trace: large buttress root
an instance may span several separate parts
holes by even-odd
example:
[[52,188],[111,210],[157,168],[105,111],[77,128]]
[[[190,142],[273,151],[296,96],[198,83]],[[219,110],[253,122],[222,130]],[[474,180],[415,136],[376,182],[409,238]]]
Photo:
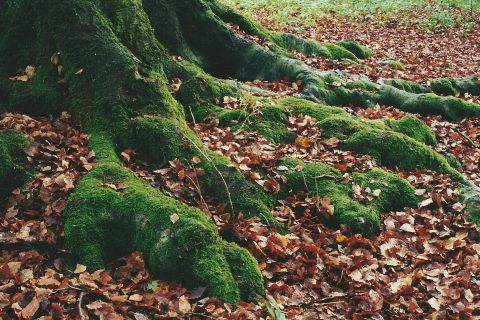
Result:
[[[118,1],[115,12],[123,12],[135,22],[124,34],[139,32],[147,37],[118,37],[111,23],[97,5],[90,1],[63,1],[59,3],[46,2],[23,2],[13,6],[2,5],[2,20],[1,37],[0,56],[17,57],[10,65],[1,65],[2,82],[16,72],[14,66],[36,65],[35,79],[30,83],[5,82],[9,89],[0,92],[2,108],[25,111],[31,114],[49,114],[52,110],[48,102],[38,99],[43,94],[41,90],[30,90],[36,86],[44,87],[44,82],[54,88],[55,98],[64,101],[56,107],[68,109],[92,136],[92,146],[100,160],[97,167],[80,182],[67,207],[65,232],[67,245],[75,258],[92,268],[100,268],[109,259],[131,250],[143,251],[152,270],[183,281],[189,285],[206,285],[211,294],[229,302],[235,302],[242,298],[256,298],[263,294],[262,279],[254,259],[243,249],[224,243],[219,237],[214,225],[198,210],[182,205],[138,181],[132,173],[122,167],[115,155],[116,151],[111,141],[135,143],[145,137],[141,128],[152,129],[150,135],[162,148],[151,152],[157,157],[161,151],[167,156],[190,160],[193,155],[199,154],[200,143],[186,125],[183,110],[170,93],[167,79],[163,73],[163,66],[173,62],[161,44],[148,37],[148,28],[141,29],[148,20],[135,20],[144,17],[139,1]],[[238,187],[237,198],[239,203],[254,214],[263,206],[265,215],[271,214],[262,200],[257,200],[255,190],[237,170],[229,168],[227,160],[217,155],[214,161],[217,169],[209,168],[207,176],[211,186],[222,186],[223,175],[233,177],[230,188]],[[66,85],[68,97],[62,98],[56,87],[57,67],[50,62],[50,56],[57,51],[63,68],[62,76]],[[32,29],[21,23],[13,23],[20,14],[39,16],[37,28]],[[15,38],[24,33],[32,38],[38,35],[38,46],[15,45]],[[118,193],[101,186],[107,181],[125,183],[129,186],[125,192]],[[150,60],[140,60],[136,55],[147,47],[152,50]],[[172,224],[170,217],[176,214],[180,217],[176,224]],[[54,84],[44,80],[53,74]],[[144,125],[139,119],[153,119]],[[165,127],[155,131],[154,125]],[[136,11],[141,15],[127,15]],[[176,273],[180,265],[183,272]],[[273,202],[265,195],[265,201]],[[109,133],[99,136],[100,131]],[[248,197],[245,202],[240,197]]]
[[[189,286],[203,285],[207,287],[209,293],[231,303],[244,299],[252,299],[260,297],[263,293],[262,278],[255,261],[246,250],[224,241],[219,237],[215,225],[199,210],[182,204],[154,189],[134,176],[132,172],[124,168],[114,153],[114,147],[107,135],[95,134],[92,138],[91,146],[97,153],[99,160],[96,166],[79,184],[70,197],[64,213],[66,219],[65,230],[67,246],[77,260],[92,269],[101,268],[108,260],[135,250],[143,252],[152,272],[168,278],[178,280]],[[121,192],[110,188],[109,184],[121,184],[126,187]]]
[[[0,109],[22,111],[31,114],[47,114],[68,109],[92,136],[92,146],[99,160],[97,167],[81,181],[66,208],[66,242],[74,256],[91,268],[101,267],[106,260],[130,250],[143,251],[152,270],[192,285],[205,284],[210,293],[230,302],[243,298],[252,299],[262,292],[262,280],[254,259],[247,251],[220,239],[213,225],[198,211],[183,205],[140,182],[117,160],[118,147],[135,147],[147,159],[156,162],[177,158],[187,162],[199,155],[205,174],[202,183],[205,192],[215,196],[218,202],[230,204],[232,211],[259,216],[272,226],[278,225],[269,212],[276,199],[248,181],[226,158],[205,150],[200,141],[186,124],[184,108],[201,120],[213,112],[225,123],[234,116],[245,116],[240,110],[225,111],[211,101],[226,96],[244,96],[235,82],[216,79],[203,71],[225,78],[278,80],[286,77],[304,82],[304,97],[332,104],[351,103],[365,105],[384,101],[411,111],[440,113],[455,119],[478,114],[478,106],[450,97],[441,97],[423,92],[411,93],[387,84],[372,84],[365,81],[332,85],[341,75],[330,72],[319,72],[288,56],[290,50],[339,58],[361,58],[363,48],[349,42],[333,45],[323,45],[286,35],[272,35],[251,23],[252,32],[264,33],[275,44],[270,50],[236,34],[224,22],[247,24],[213,0],[124,0],[102,1],[73,0],[55,1],[36,1],[0,2],[0,57],[8,62],[0,65]],[[320,164],[303,164],[286,158],[286,163],[293,167],[303,166],[302,172],[291,170],[288,188],[293,191],[307,190],[330,197],[337,207],[334,224],[352,224],[351,230],[372,233],[379,230],[379,212],[414,205],[414,193],[403,181],[382,171],[366,173],[355,178],[358,184],[367,185],[381,181],[376,188],[382,188],[381,196],[372,205],[363,205],[350,198],[348,187],[335,185],[327,178],[320,181],[317,177],[325,173],[337,177],[340,173]],[[278,139],[290,138],[280,122],[289,113],[314,113],[322,129],[334,136],[342,136],[351,148],[367,134],[411,147],[407,152],[428,150],[424,143],[434,143],[434,138],[428,132],[419,135],[408,128],[409,122],[374,124],[351,118],[338,108],[326,107],[293,98],[265,110],[268,121],[256,120],[251,126],[274,139],[282,129]],[[35,76],[30,84],[7,80],[18,69],[34,64]],[[425,166],[435,166],[449,173],[455,173],[436,153],[428,151],[425,157]],[[385,162],[387,150],[370,148],[359,152],[370,153]],[[174,97],[170,91],[169,82],[178,77],[183,83]],[[49,61],[53,52],[58,52],[62,71]],[[330,118],[335,114],[349,131],[334,129],[339,126]],[[128,188],[121,191],[113,190],[108,184],[124,183]],[[184,60],[172,58],[170,54],[182,56]],[[180,218],[173,224],[171,217],[176,215]]]

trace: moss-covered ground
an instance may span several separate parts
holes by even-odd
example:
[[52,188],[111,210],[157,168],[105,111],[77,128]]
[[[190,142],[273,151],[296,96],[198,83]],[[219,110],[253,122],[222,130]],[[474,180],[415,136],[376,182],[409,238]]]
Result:
[[26,137],[21,133],[17,131],[0,131],[0,200],[3,200],[14,188],[18,187],[27,182],[28,177],[31,173],[31,170],[28,165],[27,156],[24,152],[23,149],[27,147],[28,141]]

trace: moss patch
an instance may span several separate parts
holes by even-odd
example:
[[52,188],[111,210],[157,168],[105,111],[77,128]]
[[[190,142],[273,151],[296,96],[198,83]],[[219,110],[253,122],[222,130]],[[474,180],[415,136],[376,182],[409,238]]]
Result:
[[22,133],[15,131],[0,131],[0,201],[4,199],[14,188],[20,186],[27,181],[30,171],[26,156],[22,150],[28,145],[28,140]]
[[124,147],[133,146],[148,161],[157,163],[173,159],[177,159],[189,164],[194,156],[199,156],[202,160],[199,165],[205,172],[205,176],[200,179],[202,186],[202,193],[214,195],[216,202],[232,205],[235,213],[243,212],[247,217],[256,215],[262,218],[264,222],[273,227],[281,227],[273,217],[270,212],[275,202],[272,196],[268,194],[259,187],[250,182],[237,168],[231,167],[228,159],[216,153],[206,150],[197,136],[182,122],[161,117],[149,116],[132,119],[125,135],[120,139],[120,144]]
[[369,81],[356,80],[356,81],[347,82],[344,86],[348,89],[355,90],[363,90],[376,92],[377,90],[377,86],[373,83]]
[[344,148],[360,153],[370,155],[376,159],[379,164],[392,167],[397,167],[407,170],[423,169],[428,170],[435,170],[444,173],[448,173],[458,180],[462,179],[461,175],[454,169],[449,164],[445,158],[432,149],[417,141],[404,135],[394,132],[375,130],[361,131],[354,134],[345,142]]
[[352,182],[372,190],[380,189],[380,195],[371,202],[366,204],[362,204],[350,197],[352,183],[342,183],[342,173],[331,166],[321,163],[311,163],[305,164],[297,159],[282,159],[281,164],[289,168],[285,175],[288,181],[283,192],[284,194],[290,190],[294,192],[305,191],[309,194],[330,199],[334,207],[334,212],[331,223],[335,226],[345,223],[351,231],[369,234],[378,232],[380,228],[379,221],[380,213],[395,210],[402,210],[406,207],[415,207],[419,200],[415,193],[415,189],[405,180],[396,175],[377,168],[365,172],[352,175]]
[[381,62],[381,65],[385,66],[389,66],[391,68],[395,70],[405,70],[405,65],[401,62],[397,60],[386,60]]
[[396,120],[388,119],[386,120],[386,124],[395,131],[406,135],[420,142],[422,142],[428,145],[433,145],[437,143],[437,140],[434,131],[429,127],[421,120],[414,116],[406,116],[401,119],[397,121]]
[[445,78],[447,79],[437,79],[430,81],[430,87],[433,92],[439,95],[454,96],[455,96],[460,92],[455,88],[454,84],[455,85],[454,81],[451,79]]
[[407,92],[418,94],[424,93],[428,90],[427,89],[421,85],[415,82],[407,80],[401,79],[387,79],[389,80],[384,80],[385,85],[386,84]]
[[355,41],[351,40],[343,40],[336,43],[336,44],[343,47],[354,54],[357,58],[361,59],[365,59],[371,56],[372,56],[373,52],[368,48],[364,46],[359,44]]
[[372,191],[377,190],[381,191],[379,196],[375,196],[373,202],[381,212],[386,212],[391,211],[402,210],[406,207],[416,207],[420,199],[415,194],[415,188],[405,180],[396,175],[377,168],[372,169],[360,174],[356,173],[352,175],[352,180],[357,184],[363,187],[368,188]]
[[[368,234],[378,233],[380,229],[379,214],[375,209],[367,207],[352,199],[349,195],[350,188],[346,185],[341,184],[341,175],[339,171],[330,166],[320,163],[304,164],[300,161],[295,159],[283,159],[280,164],[286,166],[290,169],[284,173],[288,180],[284,191],[292,190],[293,192],[306,191],[311,195],[315,195],[321,198],[329,198],[334,208],[334,213],[330,222],[334,226],[346,225],[350,231]],[[295,170],[298,166],[302,167],[301,171]]]

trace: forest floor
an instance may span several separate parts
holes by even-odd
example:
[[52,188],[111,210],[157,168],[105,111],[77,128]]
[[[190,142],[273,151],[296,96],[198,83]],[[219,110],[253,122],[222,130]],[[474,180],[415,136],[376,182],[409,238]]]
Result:
[[[78,180],[95,165],[95,154],[87,148],[88,137],[71,124],[69,115],[65,113],[60,117],[35,119],[19,114],[5,114],[0,116],[0,129],[18,129],[27,134],[32,142],[25,152],[38,173],[33,181],[21,189],[14,190],[2,211],[0,232],[0,318],[43,319],[173,319],[183,317],[193,319],[284,319],[469,319],[480,316],[480,247],[477,227],[465,217],[456,184],[448,176],[428,171],[394,171],[412,184],[422,198],[418,207],[382,214],[382,234],[370,237],[349,234],[347,230],[333,230],[323,224],[330,218],[330,199],[308,198],[305,193],[291,195],[279,202],[274,212],[276,218],[289,228],[289,234],[281,235],[256,219],[232,218],[223,206],[215,206],[210,199],[203,197],[196,178],[203,173],[196,166],[199,160],[194,158],[190,164],[172,161],[160,167],[143,162],[134,150],[124,150],[121,155],[125,164],[153,185],[181,201],[200,208],[210,217],[224,237],[247,248],[257,259],[265,279],[269,303],[241,303],[234,307],[205,295],[205,288],[186,289],[178,284],[161,281],[150,275],[140,253],[135,253],[112,262],[104,269],[90,274],[82,264],[72,268],[65,263],[66,253],[63,249],[62,213],[66,199]],[[324,70],[336,69],[366,75],[373,79],[393,77],[425,82],[432,78],[468,76],[480,72],[480,24],[473,22],[466,26],[467,11],[458,9],[451,12],[453,25],[429,28],[417,22],[423,16],[428,22],[431,12],[417,8],[404,12],[405,20],[379,14],[362,17],[337,16],[331,15],[319,18],[313,26],[279,26],[272,23],[268,9],[257,10],[257,19],[270,28],[288,30],[304,37],[325,41],[354,39],[374,50],[374,55],[362,65],[348,65],[322,58],[297,56],[311,66]],[[308,161],[324,161],[342,171],[347,181],[353,172],[361,172],[376,165],[373,158],[341,150],[337,139],[324,138],[311,117],[299,116],[289,118],[289,129],[298,136],[293,143],[279,145],[271,144],[253,132],[233,131],[214,122],[190,124],[208,148],[228,156],[247,176],[270,192],[276,192],[282,180],[282,168],[275,163],[284,155],[294,155]],[[435,147],[437,151],[454,155],[461,164],[460,172],[480,186],[480,119],[469,119],[455,124],[436,116],[419,117],[437,134],[439,142]],[[405,113],[389,106],[361,109],[343,106],[351,114],[368,119],[401,118]],[[300,83],[255,81],[250,84],[284,95],[294,94],[302,88]],[[368,203],[377,191],[354,186],[352,196]],[[239,108],[243,102],[226,96],[221,103],[232,109]],[[382,63],[388,59],[399,60],[406,68],[399,70]],[[260,167],[269,174],[263,177],[251,171]],[[479,102],[479,97],[463,96],[468,100]],[[480,12],[474,11],[474,19],[480,22]],[[116,185],[105,185],[110,188],[122,188]]]

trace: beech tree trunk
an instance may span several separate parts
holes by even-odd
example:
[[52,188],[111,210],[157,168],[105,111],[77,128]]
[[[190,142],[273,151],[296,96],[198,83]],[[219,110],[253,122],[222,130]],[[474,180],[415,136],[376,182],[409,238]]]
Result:
[[[440,96],[435,94],[480,93],[477,76],[467,79],[440,79],[427,86],[401,80],[387,80],[376,83],[360,78],[334,72],[319,72],[290,57],[291,50],[336,59],[358,60],[368,57],[372,52],[352,41],[324,44],[286,34],[272,33],[215,0],[2,0],[0,4],[0,110],[22,112],[33,116],[55,114],[68,110],[91,136],[91,147],[97,154],[98,164],[76,187],[64,211],[66,244],[74,259],[92,269],[101,268],[108,260],[133,250],[142,250],[151,270],[165,277],[180,280],[190,286],[205,285],[210,293],[228,302],[263,297],[263,281],[255,260],[245,249],[221,239],[215,227],[201,211],[184,205],[147,185],[121,164],[117,154],[122,148],[133,147],[149,162],[177,159],[188,162],[197,155],[206,174],[202,179],[202,192],[213,195],[218,203],[227,203],[231,212],[258,216],[273,228],[284,229],[270,214],[278,198],[252,183],[224,157],[206,150],[186,122],[186,114],[200,122],[213,115],[219,119],[221,125],[229,125],[232,119],[245,120],[247,113],[242,110],[226,110],[213,102],[226,96],[262,101],[248,93],[255,90],[233,80],[277,80],[285,78],[302,81],[304,90],[298,97],[275,100],[262,108],[263,114],[251,120],[247,127],[276,142],[287,139],[286,114],[307,114],[317,119],[320,127],[326,135],[342,138],[344,148],[374,156],[380,164],[393,167],[433,169],[450,174],[457,180],[465,181],[454,165],[427,145],[435,143],[434,133],[416,118],[380,123],[354,119],[340,108],[323,106],[349,104],[368,106],[378,103],[392,105],[411,112],[440,114],[453,120],[480,115],[480,106],[449,96]],[[380,230],[380,212],[417,205],[414,190],[404,179],[379,169],[357,175],[354,181],[381,189],[381,196],[371,205],[361,204],[349,196],[349,186],[316,177],[326,175],[341,177],[340,171],[321,163],[305,164],[295,159],[284,159],[289,182],[283,186],[280,196],[290,191],[314,190],[331,199],[335,209],[332,226],[347,225],[352,232],[375,233]],[[250,35],[260,37],[267,46],[248,40],[230,29],[226,23],[234,23]],[[105,182],[126,183],[127,190],[115,191],[101,186]],[[177,92],[171,93],[170,83],[179,78],[182,84]],[[170,216],[179,214],[179,221],[172,224]],[[15,81],[16,76],[27,76],[27,81]]]

